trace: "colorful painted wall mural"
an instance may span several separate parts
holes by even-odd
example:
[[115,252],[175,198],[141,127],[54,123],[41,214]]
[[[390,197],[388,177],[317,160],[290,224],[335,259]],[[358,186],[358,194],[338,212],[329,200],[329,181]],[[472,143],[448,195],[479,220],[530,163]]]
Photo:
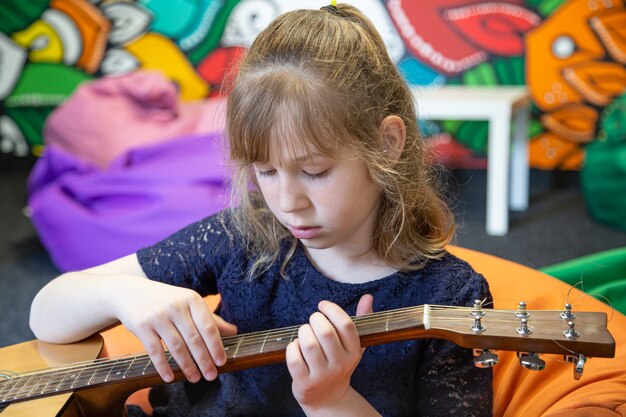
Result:
[[[612,103],[622,95],[626,86],[626,11],[623,0],[518,0],[498,1],[464,0],[360,0],[354,3],[372,19],[382,34],[392,58],[410,83],[420,85],[466,84],[471,85],[527,85],[535,106],[531,129],[531,166],[543,169],[579,169],[588,143],[606,139],[607,123],[615,119]],[[218,95],[229,66],[238,59],[259,32],[278,14],[297,7],[317,8],[329,2],[313,0],[80,0],[3,0],[0,4],[0,152],[17,156],[40,154],[45,143],[42,132],[45,121],[55,107],[67,100],[81,83],[104,76],[123,74],[142,69],[158,70],[177,84],[182,100],[199,100]],[[479,155],[486,151],[487,122],[451,120],[425,124],[425,129],[433,134],[449,134],[457,148]]]

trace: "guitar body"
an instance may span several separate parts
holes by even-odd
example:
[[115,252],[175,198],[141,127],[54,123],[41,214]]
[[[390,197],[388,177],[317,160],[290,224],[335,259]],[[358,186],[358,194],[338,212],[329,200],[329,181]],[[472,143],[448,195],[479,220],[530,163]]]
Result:
[[[122,414],[124,402],[128,395],[133,392],[134,388],[126,385],[114,385],[101,387],[97,390],[82,390],[78,393],[72,392],[11,404],[0,412],[0,417],[87,417],[103,415],[109,417]],[[0,349],[0,375],[29,371],[64,365],[97,358],[103,346],[102,339],[98,334],[83,341],[65,345],[47,343],[36,340],[29,341],[6,347]]]

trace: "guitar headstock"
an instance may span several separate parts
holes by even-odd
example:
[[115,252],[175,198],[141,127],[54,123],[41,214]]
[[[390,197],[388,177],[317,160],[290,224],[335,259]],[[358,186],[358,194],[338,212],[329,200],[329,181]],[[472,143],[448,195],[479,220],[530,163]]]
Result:
[[570,355],[582,355],[590,357],[613,357],[615,353],[615,341],[607,329],[607,315],[602,312],[572,312],[570,307],[566,306],[564,310],[527,310],[522,302],[517,310],[508,310],[482,309],[478,303],[473,307],[460,307],[430,306],[429,331],[448,333],[446,338],[461,346],[482,349],[516,351]]
[[502,310],[482,309],[481,303],[478,299],[472,308],[437,306],[426,306],[424,322],[429,334],[442,337],[464,347],[474,348],[475,355],[474,362],[477,367],[492,367],[498,363],[498,357],[494,350],[517,351],[521,366],[533,370],[543,370],[546,362],[539,358],[539,353],[562,354],[568,362],[574,362],[574,379],[580,379],[588,357],[615,357],[615,342],[607,327],[607,315],[602,312],[572,312],[571,305],[565,304],[564,310],[527,310],[525,303],[520,302],[517,310]]

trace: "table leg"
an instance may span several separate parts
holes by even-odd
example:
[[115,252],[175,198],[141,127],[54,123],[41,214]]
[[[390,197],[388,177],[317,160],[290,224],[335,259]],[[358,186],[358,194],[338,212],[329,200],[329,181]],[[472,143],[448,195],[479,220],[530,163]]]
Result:
[[507,234],[508,230],[508,189],[509,167],[510,133],[510,108],[505,108],[492,115],[489,121],[488,153],[487,184],[486,234],[494,236],[503,236]]
[[511,160],[511,183],[510,206],[511,210],[523,211],[529,208],[529,174],[528,141],[528,127],[530,116],[530,106],[526,105],[516,111],[515,116],[515,128],[512,145]]

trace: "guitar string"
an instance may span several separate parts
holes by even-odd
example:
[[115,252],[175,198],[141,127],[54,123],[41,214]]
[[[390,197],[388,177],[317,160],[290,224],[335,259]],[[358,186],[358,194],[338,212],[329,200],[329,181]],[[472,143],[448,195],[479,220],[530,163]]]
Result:
[[[17,375],[21,377],[49,374],[57,375],[62,372],[66,375],[75,371],[83,372],[86,369],[95,367],[103,372],[109,371],[110,368],[124,364],[124,362],[133,361],[138,357],[134,356],[131,356],[122,361],[111,362],[103,365],[103,361],[87,361],[83,364],[74,364],[53,369],[48,369],[40,371],[35,371]],[[236,340],[240,341],[246,337],[249,337],[245,344],[249,346],[255,343],[258,338],[254,336],[261,333],[265,339],[270,332],[265,332],[256,332],[253,334],[245,335],[241,335],[237,338],[232,338],[231,342]],[[274,332],[274,336],[278,336],[283,334],[292,333],[300,326],[295,326],[282,332]],[[16,388],[16,383],[10,388],[6,388],[11,390]],[[385,316],[390,316],[392,312],[386,312]],[[224,344],[228,345],[230,340],[225,340]],[[362,318],[360,321],[363,323],[367,321]],[[242,350],[243,351],[247,350],[245,345]],[[25,389],[22,387],[20,393]],[[411,308],[418,311],[420,309]],[[73,379],[78,381],[78,378]],[[244,343],[239,344],[244,345]]]
[[[149,361],[149,358],[145,354],[141,357],[135,356],[127,358],[126,362],[128,362],[128,360],[137,360],[138,358],[142,361],[148,360]],[[102,366],[102,362],[94,364],[96,367],[100,367],[100,370],[104,372],[109,371],[109,367],[105,366],[108,364],[104,364],[104,366]],[[112,366],[119,366],[120,364],[124,365],[123,361],[118,361],[114,363],[111,363]],[[150,362],[147,362],[147,363],[144,367],[145,367],[149,366]],[[71,372],[71,370],[70,370],[65,369],[66,373]],[[256,348],[251,352],[257,352]],[[140,362],[143,366],[145,362]],[[77,380],[80,378],[76,378],[73,380]],[[248,350],[244,347],[243,351],[244,350]],[[40,383],[38,381],[36,385]],[[89,365],[94,365],[93,363]],[[93,375],[90,377],[93,378]],[[98,369],[96,369],[97,373]],[[84,371],[84,369],[81,370]]]
[[[244,338],[246,344],[252,344],[258,340],[258,337],[266,338],[268,331],[262,331],[224,338],[223,343],[227,345],[231,342],[235,341],[238,343],[240,339]],[[355,322],[358,325],[374,324],[379,324],[383,321],[379,315],[375,317],[370,317],[368,321],[368,316],[359,316]],[[278,329],[282,331],[274,331],[272,336],[275,337],[292,333],[295,328],[299,328],[299,325],[284,329]],[[533,323],[541,323],[552,322],[561,323],[563,319],[557,318],[550,319],[535,319]],[[490,323],[499,322],[511,322],[510,318],[506,320],[489,318]],[[407,316],[395,314],[393,319],[397,323]],[[79,368],[75,365],[80,365],[80,362],[66,366],[59,367],[59,369],[70,368]],[[446,317],[447,320],[461,320],[465,321],[468,318],[458,317]],[[455,311],[466,310],[471,312],[473,308],[463,307],[462,308],[454,307]],[[432,308],[433,311],[444,310],[449,306],[444,306],[444,308]],[[84,361],[85,364],[93,365],[97,361]],[[402,310],[414,310],[418,311],[424,308],[408,308]],[[36,373],[37,371],[22,374],[23,376]],[[381,317],[386,319],[391,314],[389,313]],[[487,310],[490,312],[500,312],[497,310]],[[512,312],[512,309],[505,312],[508,313]],[[105,360],[108,358],[103,358],[100,362]],[[598,323],[598,327],[603,326]],[[553,310],[557,312],[560,310]]]
[[[402,315],[394,314],[398,311],[404,311],[412,314],[411,317],[415,319],[414,314],[423,310],[425,306],[419,306],[417,307],[410,307],[403,309],[394,310],[367,316],[360,316],[356,318],[355,323],[358,324],[379,324],[390,316],[393,316],[395,323],[404,318]],[[119,360],[114,363],[101,365],[108,359],[104,357],[102,360],[88,361],[84,361],[88,367],[96,367],[96,372],[98,371],[97,367],[100,367],[102,371],[109,371],[108,365],[113,369],[112,367],[120,365],[120,361]],[[435,311],[451,310],[452,312],[456,312],[465,310],[469,312],[475,310],[471,307],[437,306],[432,306],[430,310]],[[234,340],[244,339],[249,336],[253,336],[256,334],[262,334],[263,338],[267,338],[269,332],[265,331],[250,333],[246,335],[242,335],[238,338],[237,336],[231,337]],[[69,366],[60,367],[60,370],[70,373],[73,370],[85,371],[76,364]],[[461,321],[467,321],[467,318],[459,317],[444,317],[449,320]],[[256,337],[251,337],[245,342],[249,347],[256,342]],[[562,323],[562,319],[551,319],[547,321],[553,321],[558,323]],[[294,328],[299,328],[299,326],[295,326],[289,329],[289,332],[293,332]],[[140,360],[149,359],[145,353]],[[135,360],[139,358],[136,356],[128,358],[128,360]],[[21,376],[24,376],[36,374],[36,372],[32,372]],[[44,370],[44,373],[51,373],[51,369]],[[499,310],[493,310],[489,309],[488,312],[499,312]],[[507,310],[504,312],[509,313],[514,312],[514,310]],[[512,320],[498,320],[502,322],[509,322]],[[494,322],[494,318],[490,318],[490,323]],[[561,310],[553,310],[555,313]],[[277,332],[273,336],[281,333]],[[244,346],[244,352],[247,347]],[[145,367],[149,366],[149,361],[148,363]],[[544,322],[547,320],[542,320],[540,321]],[[244,341],[240,344],[244,345]],[[59,368],[54,371],[59,371]],[[92,379],[93,375],[89,378]],[[286,329],[280,329],[284,331]],[[2,391],[0,388],[0,394]]]
[[[259,335],[265,339],[268,333],[272,333],[272,331],[264,331],[260,332],[250,333],[243,335],[235,336],[224,339],[224,343],[228,344],[230,339],[238,342],[240,338],[245,338],[246,344],[251,344],[257,341],[255,335]],[[367,321],[367,316],[359,316],[360,321],[356,321],[356,325],[361,325],[362,328],[364,324],[377,324],[381,323],[380,316],[375,317],[371,317],[371,320]],[[544,323],[549,322],[561,323],[563,319],[557,318],[552,318],[548,319],[535,319],[534,322]],[[277,331],[273,332],[274,337],[289,333],[299,326],[294,326],[283,332]],[[399,323],[405,316],[396,314],[394,317],[394,322]],[[461,320],[465,321],[468,318],[460,317],[444,317],[448,320]],[[489,322],[510,322],[510,319],[505,320],[499,319],[489,318]],[[81,363],[76,363],[71,365],[61,367],[59,369],[77,367],[75,366]],[[85,361],[86,364],[93,365],[95,361]],[[23,375],[38,373],[36,372],[24,373]],[[462,308],[465,310],[472,311],[472,308]],[[497,312],[497,310],[488,310],[493,312]],[[459,311],[458,307],[455,311]],[[389,317],[389,314],[384,315]],[[107,359],[105,357],[102,361]],[[511,311],[507,311],[508,314]]]
[[[365,316],[359,316],[355,318],[355,324],[363,328],[361,330],[367,330],[366,325],[371,324],[377,325],[392,317],[395,323],[401,323],[401,320],[408,318],[405,314],[394,314],[398,311],[404,311],[412,314],[423,310],[423,306],[411,307]],[[275,340],[288,334],[292,334],[294,330],[301,326],[293,326],[287,328],[249,333],[242,335],[227,337],[223,339],[223,344],[228,345],[234,342],[239,343],[239,340],[243,338],[246,344],[254,344],[260,338],[265,339],[270,333]],[[430,311],[454,310],[452,312],[467,311],[469,312],[474,311],[471,307],[433,306]],[[498,319],[491,317],[487,319],[492,323],[497,322],[510,322],[510,319],[506,320]],[[445,317],[449,320],[466,320],[466,317]],[[545,323],[547,319],[538,319],[534,318],[533,323]],[[557,318],[547,320],[560,323],[563,319]],[[486,310],[492,313],[498,313],[503,311],[498,310]],[[86,364],[94,364],[95,361],[85,361]],[[509,314],[514,310],[507,310],[503,312]],[[81,363],[77,363],[67,366],[72,367]],[[35,371],[29,374],[38,373]],[[555,313],[560,310],[554,310]]]

